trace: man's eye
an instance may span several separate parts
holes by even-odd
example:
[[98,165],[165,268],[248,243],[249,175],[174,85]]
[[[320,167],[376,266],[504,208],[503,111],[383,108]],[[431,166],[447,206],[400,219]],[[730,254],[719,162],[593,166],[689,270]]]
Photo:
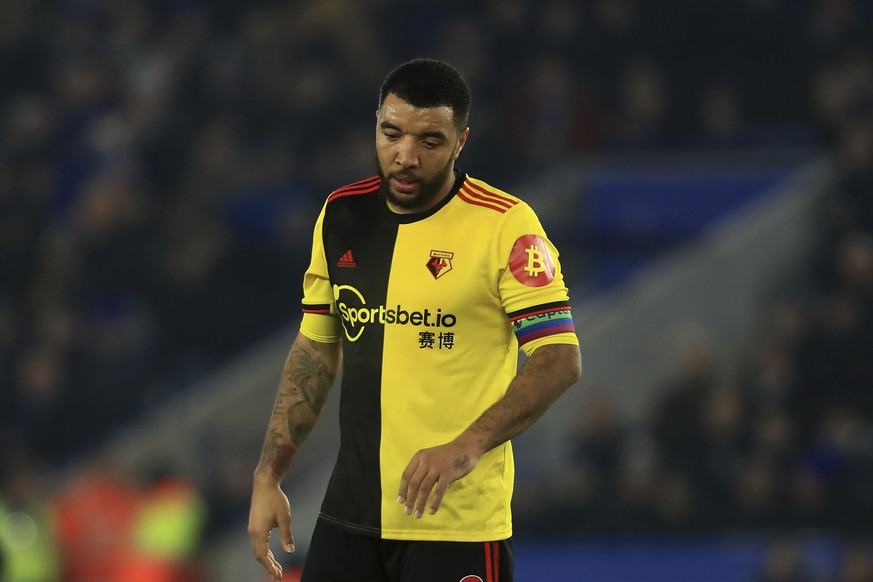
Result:
[[425,147],[429,149],[434,149],[438,147],[440,143],[436,142],[432,142],[426,141],[424,142],[423,142]]
[[395,141],[400,138],[398,134],[390,133],[384,133],[385,137],[390,141]]

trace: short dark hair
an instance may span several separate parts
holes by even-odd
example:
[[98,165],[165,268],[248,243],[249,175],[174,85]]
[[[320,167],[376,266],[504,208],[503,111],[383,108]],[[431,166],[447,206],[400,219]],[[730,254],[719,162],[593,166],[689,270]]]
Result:
[[469,86],[458,70],[448,63],[433,59],[419,58],[401,64],[387,76],[381,87],[378,105],[380,109],[388,95],[392,93],[415,107],[422,108],[449,106],[453,112],[453,119],[457,129],[461,130],[467,126],[472,99]]

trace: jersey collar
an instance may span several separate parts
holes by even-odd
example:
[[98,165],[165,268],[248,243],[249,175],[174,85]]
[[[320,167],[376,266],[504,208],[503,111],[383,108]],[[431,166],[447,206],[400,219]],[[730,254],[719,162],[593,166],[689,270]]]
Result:
[[413,223],[422,220],[431,216],[447,205],[460,189],[467,177],[466,173],[456,168],[454,169],[455,181],[449,193],[435,206],[425,211],[418,213],[397,213],[391,212],[380,186],[380,197],[382,200],[383,215],[390,221],[399,224],[404,224]]

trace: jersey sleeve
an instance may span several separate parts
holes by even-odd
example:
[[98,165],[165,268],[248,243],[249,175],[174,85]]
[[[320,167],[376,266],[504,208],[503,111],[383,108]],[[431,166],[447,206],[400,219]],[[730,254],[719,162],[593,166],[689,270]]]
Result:
[[503,307],[512,326],[520,347],[529,355],[540,346],[550,344],[566,344],[579,345],[571,313],[568,291],[564,283],[558,251],[548,238],[535,213],[529,206],[522,202],[508,212],[498,235],[497,244],[497,259],[501,265],[499,273],[499,292]]
[[328,271],[323,240],[323,226],[327,205],[326,203],[316,221],[313,236],[310,264],[304,275],[302,308],[303,316],[300,326],[300,333],[312,340],[324,343],[334,343],[341,340],[341,325],[336,315],[336,307]]

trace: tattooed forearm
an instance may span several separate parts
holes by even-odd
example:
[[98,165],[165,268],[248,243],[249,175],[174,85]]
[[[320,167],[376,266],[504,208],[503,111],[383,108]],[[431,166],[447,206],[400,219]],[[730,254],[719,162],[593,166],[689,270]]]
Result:
[[270,429],[267,433],[264,445],[261,463],[259,464],[258,471],[269,470],[270,475],[277,480],[280,480],[287,471],[296,452],[296,447],[282,442],[283,438],[282,434],[274,429]]
[[290,359],[291,365],[286,368],[286,378],[290,385],[293,394],[302,396],[303,400],[316,412],[320,412],[327,398],[328,392],[334,381],[336,373],[335,369],[331,370],[318,352],[301,345],[299,349],[293,350]]
[[313,428],[324,405],[338,370],[339,360],[339,346],[335,344],[321,344],[299,337],[288,356],[274,405],[259,464],[255,473],[268,475],[279,481],[286,473],[299,447]]
[[[317,418],[318,413],[321,410],[316,411],[307,407],[303,402],[298,402],[292,408],[292,412],[287,416],[289,432],[292,441],[297,445],[301,444],[311,431]],[[299,412],[294,409],[301,409]]]
[[289,390],[289,406],[285,416],[288,427],[288,434],[295,445],[299,446],[312,429],[326,401],[330,389],[335,379],[336,367],[330,367],[321,354],[307,346],[295,344],[295,348],[291,353],[285,375]]

